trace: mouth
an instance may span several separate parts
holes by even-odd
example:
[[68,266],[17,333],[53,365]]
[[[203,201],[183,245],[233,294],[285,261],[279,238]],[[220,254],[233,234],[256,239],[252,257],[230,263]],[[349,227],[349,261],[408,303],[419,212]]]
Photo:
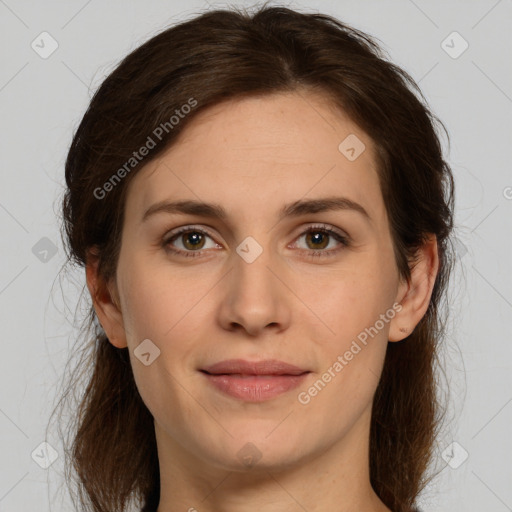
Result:
[[267,360],[252,362],[239,359],[234,359],[220,362],[199,370],[214,388],[224,394],[243,401],[254,402],[262,402],[276,397],[292,390],[300,385],[311,371],[277,360]]

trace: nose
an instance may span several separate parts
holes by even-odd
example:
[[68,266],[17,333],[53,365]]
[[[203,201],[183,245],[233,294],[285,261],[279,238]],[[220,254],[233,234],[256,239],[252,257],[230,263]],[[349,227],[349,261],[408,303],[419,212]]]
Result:
[[[253,260],[243,252],[244,248],[241,243],[240,252],[233,252],[233,267],[225,279],[222,298],[218,314],[220,323],[223,328],[230,331],[242,330],[251,336],[258,336],[270,329],[275,332],[279,332],[288,328],[291,316],[290,303],[290,292],[286,285],[285,264],[275,255],[271,254],[271,250],[266,248]],[[254,251],[254,246],[249,248]]]

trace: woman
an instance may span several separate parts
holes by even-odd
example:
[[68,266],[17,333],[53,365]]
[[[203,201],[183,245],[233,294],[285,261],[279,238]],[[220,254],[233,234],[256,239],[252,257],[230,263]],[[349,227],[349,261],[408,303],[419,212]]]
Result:
[[133,502],[146,511],[287,511],[312,510],[411,511],[425,482],[441,411],[436,394],[436,348],[443,334],[439,308],[450,270],[448,246],[453,214],[453,178],[441,150],[433,116],[407,73],[387,61],[372,38],[330,17],[277,7],[261,8],[251,15],[234,9],[211,11],[163,31],[127,56],[99,87],[73,138],[66,163],[67,190],[63,202],[66,241],[70,259],[85,267],[92,302],[88,326],[97,325],[90,349],[88,385],[72,426],[71,466],[76,473],[81,510],[120,512]]

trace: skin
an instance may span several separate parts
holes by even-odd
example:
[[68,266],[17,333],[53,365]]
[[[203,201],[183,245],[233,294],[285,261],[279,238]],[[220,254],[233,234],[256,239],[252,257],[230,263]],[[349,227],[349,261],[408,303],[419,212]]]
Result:
[[[87,282],[98,317],[113,346],[129,349],[136,385],[154,418],[161,477],[161,500],[157,512],[194,511],[201,512],[388,511],[370,486],[368,444],[372,402],[382,367],[388,341],[399,341],[412,331],[427,310],[439,262],[435,236],[421,250],[409,284],[399,278],[386,212],[378,180],[374,146],[368,135],[320,96],[288,93],[220,103],[199,114],[183,132],[175,145],[144,167],[129,185],[116,278],[105,284],[98,276],[93,258],[87,263]],[[272,357],[311,371],[301,387],[264,402],[252,403],[223,395],[197,369],[231,357],[255,361]],[[296,395],[312,386],[350,347],[352,341],[398,303],[402,308],[307,405],[299,402]],[[363,206],[371,219],[354,210],[341,210],[277,219],[282,205],[299,200],[335,196],[347,197]],[[193,215],[159,213],[142,222],[143,212],[159,201],[181,199],[220,203],[229,213],[226,221]],[[174,255],[162,246],[172,230],[184,226],[200,227],[208,231],[198,257]],[[331,236],[308,241],[307,228],[318,223],[330,224],[351,238],[347,247]],[[134,356],[133,350],[147,338],[162,351],[148,367]],[[337,147],[350,134],[355,134],[367,148],[352,162]],[[248,235],[262,247],[262,253],[250,264],[235,251]],[[247,468],[238,453],[249,442],[256,447],[257,464]],[[174,248],[194,252],[189,232],[173,240]],[[331,256],[311,257],[311,251],[334,251]]]

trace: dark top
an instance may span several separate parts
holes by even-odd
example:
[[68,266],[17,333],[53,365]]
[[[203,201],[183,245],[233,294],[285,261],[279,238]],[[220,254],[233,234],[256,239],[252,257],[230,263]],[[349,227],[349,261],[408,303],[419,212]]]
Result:
[[[141,512],[156,512],[158,504],[157,506],[152,506],[146,505],[142,510],[141,508]],[[410,512],[422,512],[420,509],[416,508],[410,510]]]

